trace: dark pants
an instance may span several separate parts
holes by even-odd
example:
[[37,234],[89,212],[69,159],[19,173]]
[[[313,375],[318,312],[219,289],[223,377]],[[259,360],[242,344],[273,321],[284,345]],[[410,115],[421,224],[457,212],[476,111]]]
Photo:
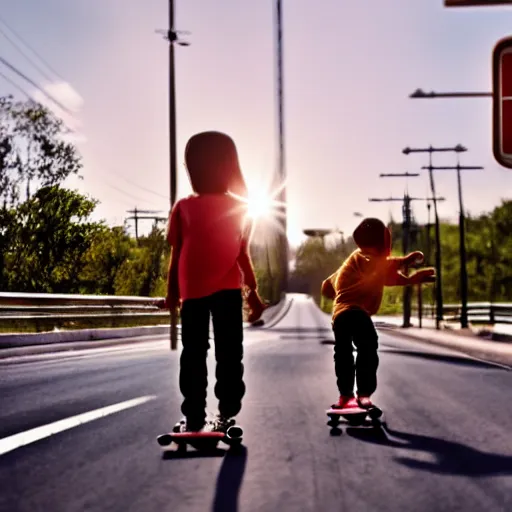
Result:
[[[333,329],[335,337],[335,347],[334,351],[335,371],[337,378],[337,383],[340,395],[349,396],[353,395],[354,381],[357,381],[358,395],[369,396],[377,389],[377,371],[379,360],[377,351],[378,347],[378,336],[370,316],[362,310],[354,309],[343,312],[336,317],[333,324]],[[353,342],[357,350],[357,357],[354,365],[353,348]]]
[[216,365],[216,377],[215,394],[219,402],[219,412],[228,418],[233,417],[240,411],[242,399],[245,393],[245,385],[243,381],[243,326],[241,290],[224,290],[209,296],[197,299],[188,299],[183,302],[181,310],[181,330],[183,349],[180,361],[180,389],[184,398],[181,409],[187,420],[188,424],[201,427],[204,423],[206,415],[207,377],[207,352],[210,347],[209,340],[210,312],[212,318],[214,334]]

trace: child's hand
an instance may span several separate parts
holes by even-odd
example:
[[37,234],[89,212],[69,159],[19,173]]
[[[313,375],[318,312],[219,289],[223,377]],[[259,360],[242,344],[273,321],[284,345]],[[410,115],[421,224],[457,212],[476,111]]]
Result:
[[164,299],[160,299],[156,301],[155,300],[155,304],[158,308],[162,309],[166,309],[173,310],[178,308],[180,304],[180,297],[176,298],[171,296],[168,296]]
[[250,311],[248,319],[248,323],[253,323],[257,321],[261,316],[263,312],[267,307],[263,302],[260,297],[258,293],[255,289],[251,289],[247,296],[247,301]]
[[410,279],[414,281],[414,284],[431,283],[435,282],[436,278],[435,273],[435,268],[425,268],[418,271],[412,275]]
[[167,309],[166,303],[166,299],[157,299],[159,300],[155,300],[153,304],[160,309]]
[[414,251],[407,255],[406,262],[407,265],[420,265],[424,263],[424,254],[420,251]]

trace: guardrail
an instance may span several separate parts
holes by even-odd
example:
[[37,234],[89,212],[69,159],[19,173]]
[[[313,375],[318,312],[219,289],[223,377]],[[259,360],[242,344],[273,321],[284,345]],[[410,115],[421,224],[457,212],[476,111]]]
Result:
[[169,323],[169,312],[160,310],[154,303],[159,298],[122,296],[109,296],[54,294],[37,294],[0,292],[0,332],[38,332],[68,329],[103,327],[126,327],[144,325],[156,325]]
[[[468,321],[475,324],[512,324],[512,303],[500,303],[478,302],[468,303]],[[460,304],[445,304],[443,307],[443,316],[445,320],[456,322],[460,321],[461,311],[462,308]],[[423,315],[428,316],[435,317],[436,306],[428,305],[423,305]],[[417,312],[417,305],[414,310]]]

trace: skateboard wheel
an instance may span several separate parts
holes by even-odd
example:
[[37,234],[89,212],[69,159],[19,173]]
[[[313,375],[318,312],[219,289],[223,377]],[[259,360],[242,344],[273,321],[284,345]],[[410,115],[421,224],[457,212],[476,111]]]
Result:
[[164,434],[157,437],[157,441],[160,446],[169,446],[172,442],[172,438],[170,434]]
[[381,417],[383,413],[379,408],[373,408],[369,410],[369,415],[372,420],[375,420]]
[[231,439],[240,439],[243,435],[243,431],[241,427],[235,425],[230,427],[229,427],[226,432],[227,437]]

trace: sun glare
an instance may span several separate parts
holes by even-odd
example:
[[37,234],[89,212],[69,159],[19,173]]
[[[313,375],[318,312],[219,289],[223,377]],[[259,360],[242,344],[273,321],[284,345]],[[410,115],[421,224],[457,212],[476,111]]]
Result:
[[261,189],[259,190],[251,191],[248,198],[247,205],[247,213],[250,218],[255,219],[259,219],[270,216],[272,212],[273,205],[272,198]]

